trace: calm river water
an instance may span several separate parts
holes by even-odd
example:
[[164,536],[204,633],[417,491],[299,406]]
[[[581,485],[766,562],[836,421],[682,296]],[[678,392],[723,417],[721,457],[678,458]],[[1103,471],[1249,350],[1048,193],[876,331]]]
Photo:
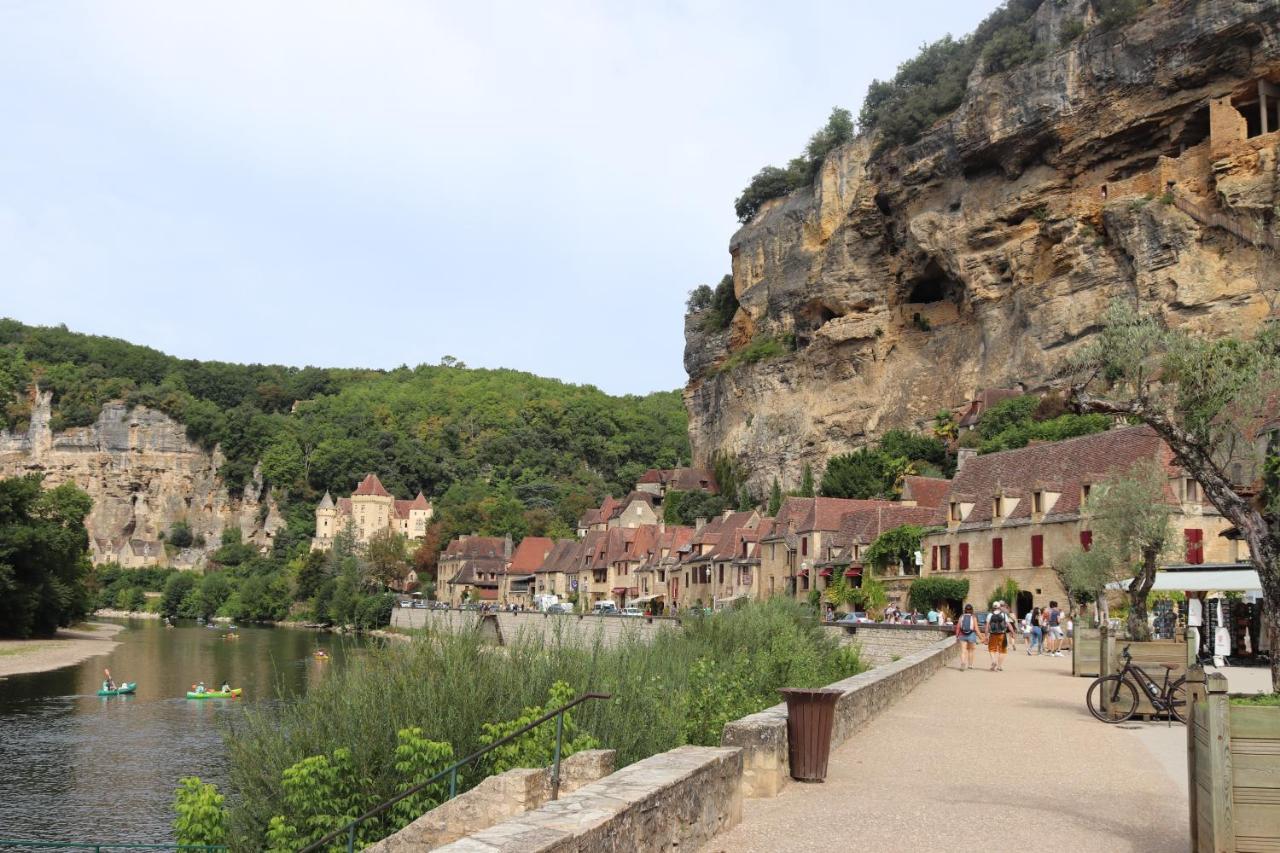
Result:
[[[169,630],[156,620],[132,620],[116,637],[121,643],[113,652],[61,670],[0,680],[0,838],[76,841],[164,842],[173,840],[171,801],[180,777],[195,774],[227,791],[227,763],[220,726],[251,703],[276,702],[299,693],[360,650],[356,641],[298,629],[240,626],[240,640],[222,640],[225,629],[216,630],[189,623]],[[213,688],[226,679],[246,692],[243,700],[186,700],[183,693],[200,678]],[[136,696],[97,697],[105,665],[117,681],[138,681]],[[315,648],[326,648],[332,659],[325,661],[313,658]]]

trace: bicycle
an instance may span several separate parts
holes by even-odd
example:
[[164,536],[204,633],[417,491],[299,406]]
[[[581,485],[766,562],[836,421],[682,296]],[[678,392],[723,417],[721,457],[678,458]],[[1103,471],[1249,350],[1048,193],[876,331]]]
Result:
[[1100,721],[1113,724],[1126,721],[1134,715],[1138,707],[1140,690],[1145,693],[1152,706],[1158,711],[1168,713],[1171,722],[1173,718],[1185,724],[1186,704],[1185,675],[1170,683],[1170,674],[1175,667],[1168,664],[1161,664],[1165,669],[1164,685],[1159,685],[1143,669],[1132,662],[1127,644],[1122,651],[1124,666],[1120,673],[1097,678],[1090,686],[1086,696],[1086,703],[1091,714]]

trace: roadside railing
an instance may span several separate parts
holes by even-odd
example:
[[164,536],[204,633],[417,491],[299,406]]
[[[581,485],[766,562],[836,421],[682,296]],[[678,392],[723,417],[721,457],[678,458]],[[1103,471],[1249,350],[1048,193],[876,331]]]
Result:
[[493,750],[521,736],[554,718],[556,722],[556,737],[551,776],[551,800],[558,799],[564,723],[564,713],[576,706],[589,700],[603,700],[611,698],[611,694],[587,693],[566,704],[544,714],[540,717],[510,734],[455,762],[427,780],[376,806],[347,824],[305,847],[299,853],[312,853],[346,835],[346,850],[351,853],[356,850],[356,832],[359,826],[367,820],[377,816],[401,801],[438,782],[447,776],[449,780],[449,794],[447,800],[457,796],[457,784],[458,770]]
[[164,844],[117,842],[61,842],[9,839],[0,839],[0,848],[86,850],[95,852],[118,850],[141,850],[204,851],[226,851],[227,847],[223,845]]

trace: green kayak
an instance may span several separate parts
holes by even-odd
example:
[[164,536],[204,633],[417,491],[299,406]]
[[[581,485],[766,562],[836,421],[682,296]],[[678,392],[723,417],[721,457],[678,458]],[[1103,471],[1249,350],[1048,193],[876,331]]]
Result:
[[186,698],[191,699],[226,698],[239,698],[242,692],[242,688],[235,688],[228,692],[218,691],[212,691],[198,692],[190,691],[186,693]]
[[127,682],[114,689],[100,689],[96,694],[100,696],[109,696],[131,694],[136,690],[136,682]]

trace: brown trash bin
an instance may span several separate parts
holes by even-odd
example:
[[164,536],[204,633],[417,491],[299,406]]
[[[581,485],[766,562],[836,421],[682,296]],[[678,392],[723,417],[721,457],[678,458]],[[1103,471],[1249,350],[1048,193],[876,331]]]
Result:
[[824,781],[827,772],[835,705],[843,691],[836,689],[805,689],[785,688],[780,690],[788,706],[788,746],[791,777],[798,781]]

